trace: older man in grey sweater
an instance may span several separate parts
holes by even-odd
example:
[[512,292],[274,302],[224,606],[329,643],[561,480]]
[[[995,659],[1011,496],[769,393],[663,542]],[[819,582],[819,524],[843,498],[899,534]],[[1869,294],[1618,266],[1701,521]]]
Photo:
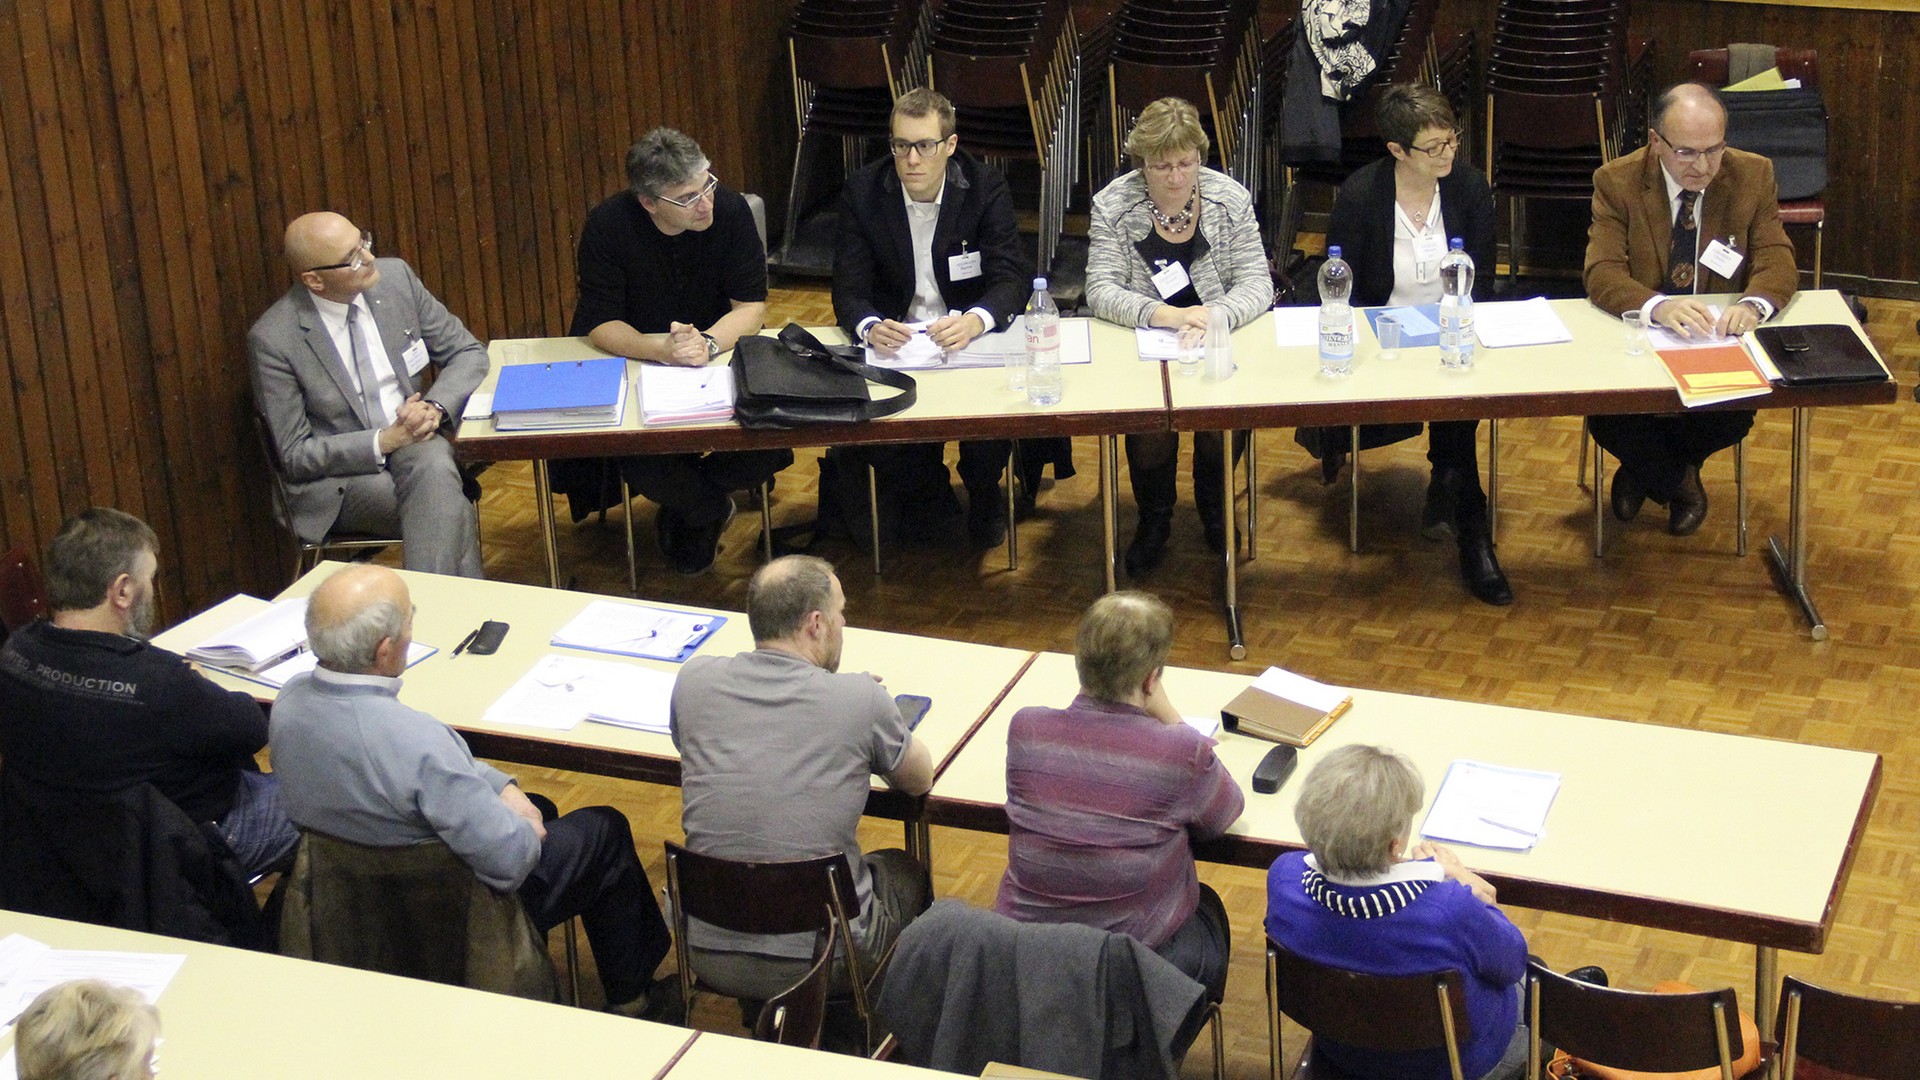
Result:
[[671,941],[623,815],[609,807],[589,807],[547,821],[507,774],[475,760],[463,739],[450,726],[397,700],[411,637],[413,609],[405,582],[389,569],[351,565],[322,583],[310,599],[306,620],[310,645],[320,662],[314,673],[288,681],[272,711],[269,735],[290,818],[300,827],[368,846],[399,847],[441,840],[495,891],[517,891],[531,921],[543,933],[571,917],[582,917],[611,1012],[656,1016],[678,999],[672,992],[650,995],[654,973]]

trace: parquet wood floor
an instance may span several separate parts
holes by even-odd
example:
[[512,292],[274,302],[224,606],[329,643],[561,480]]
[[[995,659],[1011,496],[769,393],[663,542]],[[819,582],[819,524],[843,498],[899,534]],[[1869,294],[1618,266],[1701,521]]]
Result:
[[[1857,748],[1885,755],[1885,782],[1825,955],[1782,954],[1782,970],[1842,989],[1920,1001],[1920,873],[1913,872],[1920,815],[1920,740],[1912,716],[1920,685],[1920,410],[1903,394],[1898,404],[1815,414],[1810,579],[1833,636],[1813,644],[1795,607],[1774,588],[1760,548],[1787,520],[1789,416],[1764,410],[1749,442],[1751,553],[1735,557],[1731,456],[1720,455],[1706,470],[1713,516],[1693,539],[1667,537],[1657,508],[1631,527],[1615,526],[1606,558],[1591,556],[1591,496],[1577,481],[1578,418],[1512,421],[1502,425],[1500,555],[1518,597],[1509,609],[1478,605],[1461,589],[1451,546],[1423,541],[1416,532],[1426,472],[1422,439],[1363,454],[1361,553],[1347,552],[1344,487],[1322,488],[1316,466],[1284,431],[1261,432],[1258,560],[1243,565],[1240,594],[1250,657],[1238,666],[1226,660],[1214,565],[1202,549],[1197,517],[1180,510],[1168,561],[1147,584],[1174,606],[1180,625],[1174,663],[1251,672],[1278,663],[1336,682],[1405,692]],[[823,548],[838,564],[855,624],[1035,649],[1070,649],[1077,614],[1102,591],[1095,443],[1082,438],[1075,447],[1081,474],[1044,490],[1036,516],[1021,527],[1021,570],[1007,572],[1003,552],[973,553],[961,544],[889,549],[883,576],[846,545]],[[1680,977],[1702,986],[1734,985],[1750,1004],[1752,949],[1695,937],[1510,908],[1536,953],[1557,967],[1599,962],[1625,987]],[[1201,875],[1224,895],[1237,937],[1226,1013],[1231,1076],[1264,1077],[1267,1041],[1262,983],[1263,874],[1205,865]],[[610,802],[627,812],[655,883],[664,881],[659,841],[680,838],[678,790],[583,775],[514,768],[564,807]],[[489,577],[539,584],[545,578],[528,466],[512,463],[486,473],[482,520]],[[650,509],[638,507],[644,595],[738,609],[756,560],[754,515],[736,519],[714,572],[691,580],[670,573],[652,550]],[[934,829],[937,893],[990,904],[1006,859],[1004,837]],[[625,593],[624,554],[617,516],[560,527],[563,564],[583,591]],[[1911,387],[1920,355],[1913,324],[1920,305],[1872,300],[1870,333],[1902,383]],[[775,489],[776,523],[811,517],[817,452],[802,452]],[[775,290],[770,323],[830,321],[824,288]],[[738,1032],[731,1009],[707,1005],[694,1018],[700,1026]],[[900,843],[897,824],[868,820],[862,834],[868,846]],[[1732,805],[1723,827],[1740,828],[1741,807]],[[1659,792],[1621,792],[1622,799],[1658,799]],[[911,672],[880,672],[905,685]]]

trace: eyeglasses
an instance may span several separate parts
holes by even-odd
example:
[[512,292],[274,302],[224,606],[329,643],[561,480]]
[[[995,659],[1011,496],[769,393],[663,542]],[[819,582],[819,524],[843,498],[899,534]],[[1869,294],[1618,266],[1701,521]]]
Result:
[[1461,144],[1460,135],[1457,131],[1445,139],[1426,147],[1413,146],[1411,149],[1425,154],[1436,159],[1448,154],[1456,153]]
[[357,272],[373,259],[373,236],[370,231],[362,231],[359,245],[347,261],[332,264],[309,267],[307,272],[320,272],[341,269],[347,269]]
[[1197,169],[1200,163],[1198,158],[1183,161],[1150,163],[1144,167],[1160,178],[1169,177],[1178,173],[1183,174]]
[[1656,129],[1653,134],[1669,147],[1676,159],[1683,164],[1690,164],[1702,158],[1712,159],[1721,156],[1727,148],[1727,143],[1723,141],[1713,146],[1704,148],[1679,147]]
[[711,197],[719,184],[718,178],[709,173],[706,181],[699,192],[680,198],[672,198],[663,195],[656,197],[661,201],[683,209],[690,209],[702,200]]
[[889,140],[889,150],[894,157],[905,158],[913,151],[923,158],[929,157],[945,143],[945,139],[923,139],[916,141],[911,141],[895,138]]

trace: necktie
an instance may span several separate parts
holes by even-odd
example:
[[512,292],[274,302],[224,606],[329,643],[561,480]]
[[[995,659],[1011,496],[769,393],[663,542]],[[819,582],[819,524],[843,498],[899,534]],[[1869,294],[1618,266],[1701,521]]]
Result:
[[1689,190],[1683,190],[1680,197],[1680,208],[1673,227],[1668,270],[1667,291],[1693,292],[1696,273],[1695,261],[1698,229],[1695,208],[1699,193]]
[[360,382],[366,421],[370,428],[385,427],[388,421],[381,399],[378,379],[373,368],[359,328],[359,307],[350,304],[347,309],[347,327],[353,365]]

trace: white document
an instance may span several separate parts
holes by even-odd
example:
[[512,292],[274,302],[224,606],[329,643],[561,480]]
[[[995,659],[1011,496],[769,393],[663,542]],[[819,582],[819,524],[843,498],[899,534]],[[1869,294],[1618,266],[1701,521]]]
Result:
[[586,718],[652,731],[665,732],[674,674],[614,661],[550,654],[542,658],[485,712],[483,719],[489,723],[568,731]]
[[1270,695],[1301,704],[1325,713],[1331,713],[1351,697],[1351,692],[1345,688],[1328,685],[1278,667],[1270,667],[1252,682],[1253,687]]
[[1427,839],[1505,850],[1529,850],[1544,834],[1544,821],[1560,787],[1561,774],[1519,769],[1466,760],[1454,760],[1444,778],[1420,833]]
[[1318,324],[1319,310],[1317,306],[1283,307],[1273,309],[1273,321],[1277,346],[1282,347],[1315,347],[1318,343]]
[[734,393],[733,371],[729,365],[714,363],[698,368],[647,363],[640,366],[637,382],[643,425],[651,427],[724,421],[733,417]]
[[[309,650],[303,649],[291,657],[277,664],[253,674],[243,676],[277,689],[283,688],[287,682],[298,675],[313,671],[317,667],[318,657]],[[406,667],[410,668],[438,651],[434,647],[415,641],[410,643]]]
[[494,394],[490,392],[475,392],[469,396],[461,416],[462,421],[476,421],[489,419],[493,414],[493,404]]
[[[0,1022],[12,1022],[38,995],[56,984],[79,979],[95,979],[137,990],[151,1003],[156,1003],[186,959],[185,955],[112,951],[56,950],[41,945],[38,950],[23,949],[25,963],[8,971],[0,985]],[[27,938],[28,945],[40,945]]]
[[930,322],[905,323],[914,332],[907,342],[897,350],[890,352],[877,349],[870,345],[865,347],[865,361],[875,366],[897,370],[915,370],[939,366],[946,363],[948,354],[935,344],[925,332]]
[[1524,301],[1492,301],[1474,304],[1475,333],[1481,345],[1489,349],[1570,342],[1574,337],[1545,297],[1535,297]]
[[[1685,337],[1663,325],[1649,321],[1647,332],[1649,342],[1654,351],[1671,350],[1681,350],[1724,346],[1735,338],[1708,334],[1692,337]],[[1707,308],[1710,318],[1717,324],[1722,314],[1722,308],[1717,305],[1708,304]]]
[[672,660],[707,633],[718,617],[606,600],[594,600],[549,639],[551,645],[648,658]]
[[1183,717],[1183,723],[1209,738],[1217,738],[1222,726],[1222,721],[1220,715],[1216,713],[1209,716],[1193,717]]
[[260,613],[188,649],[185,655],[188,659],[220,667],[255,672],[278,663],[304,648],[307,637],[304,622],[307,600],[303,597],[276,602]]
[[1174,361],[1178,359],[1179,345],[1179,335],[1176,330],[1169,328],[1136,328],[1136,337],[1139,359],[1143,361]]

